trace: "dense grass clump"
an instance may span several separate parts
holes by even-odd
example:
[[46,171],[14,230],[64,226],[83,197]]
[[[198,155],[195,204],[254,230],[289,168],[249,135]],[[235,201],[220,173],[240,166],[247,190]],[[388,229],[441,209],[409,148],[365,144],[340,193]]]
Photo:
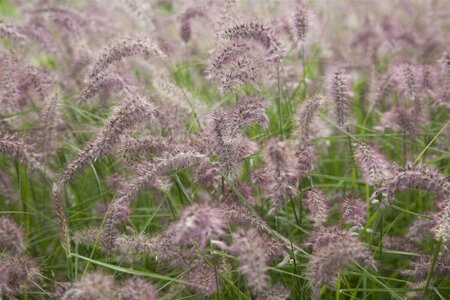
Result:
[[450,1],[441,0],[404,1],[234,0],[216,1],[200,0],[22,1],[0,0],[0,299],[280,299],[450,299],[450,113]]

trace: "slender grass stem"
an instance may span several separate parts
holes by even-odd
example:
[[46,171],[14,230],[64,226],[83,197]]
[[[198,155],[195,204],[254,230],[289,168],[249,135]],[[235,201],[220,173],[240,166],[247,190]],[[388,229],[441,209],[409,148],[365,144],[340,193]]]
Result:
[[423,294],[422,299],[428,299],[427,297],[429,292],[429,288],[433,273],[436,265],[437,259],[441,249],[442,243],[442,238],[440,238],[436,246],[436,247],[432,260],[430,268],[428,273],[424,290]]

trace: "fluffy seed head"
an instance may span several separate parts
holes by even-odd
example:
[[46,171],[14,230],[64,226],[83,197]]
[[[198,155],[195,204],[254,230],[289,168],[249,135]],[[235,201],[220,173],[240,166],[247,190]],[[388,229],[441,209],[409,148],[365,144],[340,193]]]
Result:
[[152,54],[161,57],[165,57],[165,55],[159,48],[158,44],[151,42],[147,37],[135,36],[121,38],[114,41],[100,52],[91,67],[88,76],[90,81],[94,80],[99,74],[103,72],[112,64],[119,61],[124,58],[140,54],[147,56]]
[[347,197],[341,202],[340,209],[340,213],[342,218],[345,223],[350,224],[361,227],[365,224],[366,220],[366,211],[367,207],[366,203],[361,199],[353,197]]
[[123,300],[153,300],[157,299],[156,296],[156,292],[155,288],[150,281],[145,280],[139,277],[133,277],[123,282],[120,288],[120,294]]
[[364,180],[369,184],[373,186],[377,186],[391,177],[392,173],[390,169],[390,164],[381,152],[373,146],[362,142],[359,142],[356,144],[355,157],[359,167],[362,171]]
[[268,283],[267,266],[267,257],[264,250],[264,243],[259,234],[255,229],[250,229],[246,231],[241,230],[232,235],[233,240],[231,248],[231,252],[239,258],[239,271],[245,278],[249,287],[255,295],[263,292]]
[[7,217],[0,217],[0,252],[5,251],[9,252],[12,254],[18,254],[23,252],[25,248],[24,234],[17,224],[11,219]]
[[296,37],[298,41],[304,41],[308,32],[309,26],[309,15],[308,8],[303,4],[301,4],[296,7],[294,15],[294,25]]
[[347,77],[341,68],[333,73],[331,80],[331,84],[330,91],[332,98],[334,102],[334,113],[337,124],[340,128],[345,129],[349,122],[350,117],[351,113],[351,104],[349,96],[349,92],[348,81]]
[[87,274],[78,281],[73,284],[65,293],[61,299],[68,300],[80,300],[78,299],[92,300],[103,299],[101,300],[112,299],[117,299],[117,289],[114,283],[113,277],[103,273],[97,272]]
[[224,233],[225,221],[221,209],[207,204],[193,204],[187,207],[180,213],[179,220],[176,226],[177,235],[176,240],[179,242],[189,244],[194,243],[198,244],[201,249],[204,249],[208,241],[207,240],[220,238]]
[[315,188],[308,191],[304,200],[305,206],[310,212],[308,217],[314,222],[315,226],[319,226],[323,224],[326,220],[328,215],[328,205],[327,205],[324,192],[319,189]]

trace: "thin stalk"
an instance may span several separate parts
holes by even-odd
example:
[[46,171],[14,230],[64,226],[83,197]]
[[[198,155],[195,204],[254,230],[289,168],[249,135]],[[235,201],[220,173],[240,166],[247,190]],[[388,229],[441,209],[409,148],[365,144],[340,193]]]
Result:
[[279,131],[282,138],[283,136],[283,127],[282,108],[281,104],[282,98],[281,91],[280,72],[280,62],[281,61],[277,60],[277,90],[278,95],[277,96],[277,107],[279,123]]
[[435,252],[433,256],[432,261],[429,272],[428,273],[424,290],[422,297],[422,299],[427,299],[427,298],[429,287],[434,270],[437,260],[438,255],[439,255],[442,244],[442,238],[440,238],[437,245]]
[[297,226],[300,226],[299,219],[297,215],[296,209],[293,201],[292,197],[290,197],[290,200],[294,215],[294,217],[296,221]]

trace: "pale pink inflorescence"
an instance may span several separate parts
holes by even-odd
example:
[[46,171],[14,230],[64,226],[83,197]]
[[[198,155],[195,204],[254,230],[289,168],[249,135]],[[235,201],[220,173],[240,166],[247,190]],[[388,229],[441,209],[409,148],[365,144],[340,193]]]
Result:
[[384,156],[378,149],[371,145],[361,142],[357,142],[355,149],[355,157],[358,165],[362,172],[363,177],[365,181],[369,184],[373,186],[379,185],[389,179],[392,175],[391,167],[390,164]]
[[255,229],[250,229],[245,231],[241,230],[232,234],[233,241],[231,247],[231,252],[239,258],[239,272],[243,275],[246,280],[247,284],[253,293],[256,294],[262,293],[267,285],[269,279],[267,273],[267,263],[268,259],[264,251],[264,243],[259,234]]
[[309,210],[310,214],[307,217],[313,221],[315,226],[319,226],[323,224],[326,220],[328,216],[328,209],[329,211],[328,205],[326,201],[325,195],[323,191],[317,188],[309,190],[306,194],[304,201],[305,207]]
[[320,299],[320,289],[323,284],[334,286],[334,281],[340,272],[349,267],[354,261],[376,270],[376,263],[367,245],[358,240],[358,238],[349,233],[337,229],[329,231],[323,231],[321,237],[313,243],[313,252],[307,265],[306,274],[312,288],[312,299]]
[[17,254],[22,253],[25,249],[25,244],[24,235],[21,229],[11,218],[2,216],[0,218],[0,252],[6,251],[12,254]]

